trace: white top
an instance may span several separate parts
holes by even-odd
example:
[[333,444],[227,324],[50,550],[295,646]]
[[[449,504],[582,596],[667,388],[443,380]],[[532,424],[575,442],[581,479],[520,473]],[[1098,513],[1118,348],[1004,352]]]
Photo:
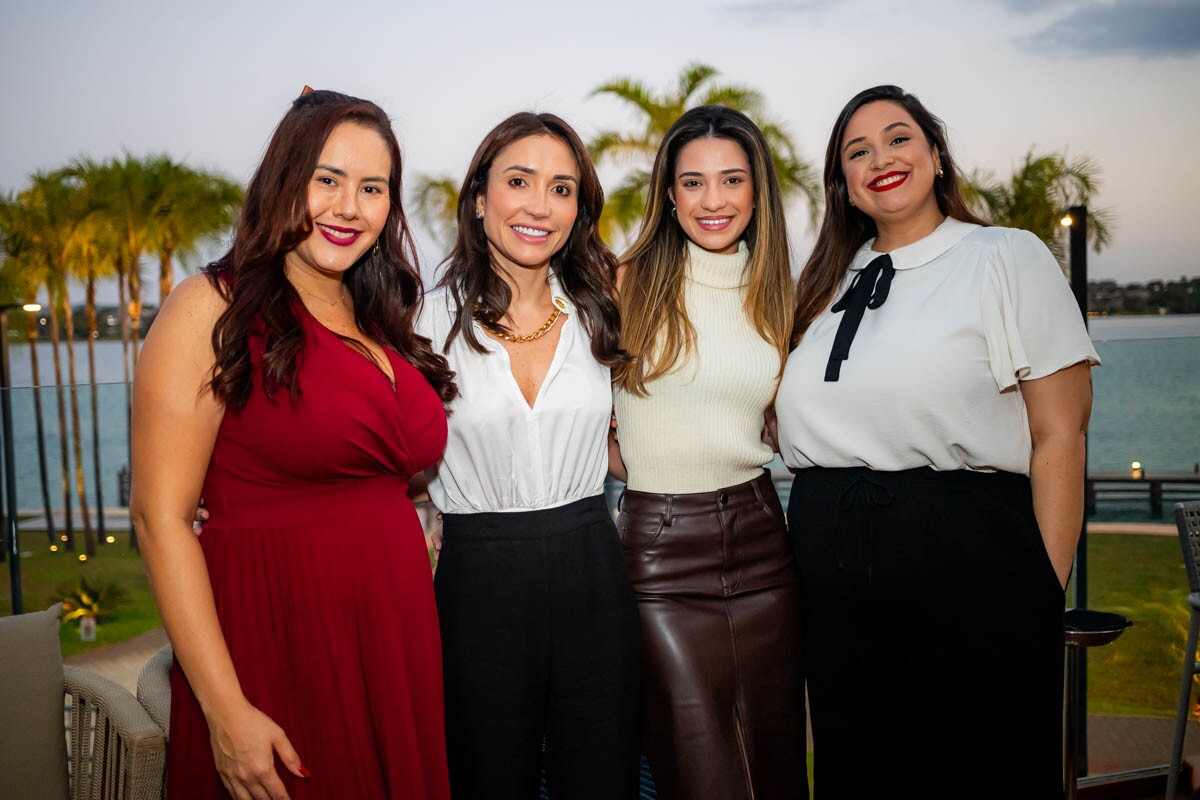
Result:
[[[793,468],[865,466],[887,472],[927,466],[937,470],[997,470],[1028,475],[1032,448],[1027,413],[1018,381],[1041,378],[1078,362],[1101,363],[1059,265],[1040,239],[1025,230],[972,225],[948,218],[931,235],[890,253],[896,271],[887,300],[880,308],[866,310],[837,382],[824,382],[827,361],[843,313],[821,312],[789,357],[776,402],[782,458]],[[858,272],[877,256],[871,239],[858,251],[835,297],[840,298]]]
[[595,361],[590,341],[567,296],[552,279],[553,302],[566,313],[553,359],[532,408],[527,404],[512,373],[508,353],[473,320],[477,337],[488,351],[485,355],[471,349],[460,333],[445,351],[446,336],[452,324],[453,298],[446,287],[427,292],[415,330],[433,341],[433,347],[446,356],[461,394],[449,406],[448,439],[442,461],[432,470],[429,491],[435,506],[444,513],[511,512],[551,508],[602,493],[607,469],[607,437],[611,414],[611,381],[609,368]]
[[708,491],[735,485],[757,478],[774,453],[761,439],[765,410],[773,398],[780,366],[778,350],[759,335],[744,311],[747,281],[745,270],[749,254],[744,241],[732,255],[714,255],[689,242],[684,306],[696,332],[695,347],[689,359],[647,385],[649,396],[642,399],[617,387],[614,396],[621,453],[628,472],[627,486],[634,490],[661,493],[686,493]]

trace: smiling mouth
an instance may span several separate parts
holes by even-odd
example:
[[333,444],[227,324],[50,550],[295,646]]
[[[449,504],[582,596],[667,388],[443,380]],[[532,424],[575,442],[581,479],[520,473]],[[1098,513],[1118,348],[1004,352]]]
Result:
[[876,192],[883,192],[897,187],[907,180],[909,173],[905,172],[892,172],[884,175],[868,184],[868,188]]
[[521,225],[514,225],[510,228],[522,237],[532,237],[536,239],[542,239],[549,236],[550,231],[544,229]]
[[710,230],[720,230],[726,227],[732,221],[732,216],[725,216],[723,217],[697,218],[697,222],[703,229]]
[[347,246],[354,243],[361,235],[362,231],[350,228],[344,228],[318,223],[316,223],[316,227],[327,240],[334,244],[341,246]]

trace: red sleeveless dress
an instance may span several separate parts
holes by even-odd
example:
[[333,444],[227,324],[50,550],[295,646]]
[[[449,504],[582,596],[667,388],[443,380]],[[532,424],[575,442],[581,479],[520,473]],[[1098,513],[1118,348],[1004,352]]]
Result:
[[[307,339],[299,370],[301,395],[294,405],[285,387],[269,399],[261,386],[262,337],[250,339],[256,385],[242,410],[226,410],[202,491],[211,518],[200,536],[220,622],[244,695],[284,729],[312,778],[299,780],[277,762],[278,771],[292,800],[347,798],[449,799],[445,756],[440,638],[429,562],[418,518],[406,494],[409,477],[440,459],[446,440],[446,419],[440,399],[421,374],[401,357],[388,351],[396,386],[369,360],[298,308]],[[228,797],[214,766],[207,723],[178,663],[173,670],[167,782],[170,800]]]

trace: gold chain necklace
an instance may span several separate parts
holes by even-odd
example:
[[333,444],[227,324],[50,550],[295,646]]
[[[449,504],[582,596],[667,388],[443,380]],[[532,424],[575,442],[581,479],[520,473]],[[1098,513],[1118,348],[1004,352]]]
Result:
[[299,291],[324,303],[332,307],[336,307],[344,303],[346,295],[346,286],[342,282],[339,295],[336,301],[330,301],[311,292],[301,286],[294,284]]
[[506,341],[517,344],[530,342],[542,338],[555,324],[563,312],[556,306],[547,320],[536,330],[528,334],[516,334],[508,333],[498,329],[491,323],[482,317],[480,310],[476,305],[474,316],[483,327],[496,336]]

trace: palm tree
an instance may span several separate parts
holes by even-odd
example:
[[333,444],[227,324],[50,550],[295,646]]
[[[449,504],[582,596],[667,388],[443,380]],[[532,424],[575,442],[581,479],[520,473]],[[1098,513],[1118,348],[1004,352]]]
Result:
[[[802,196],[807,205],[810,224],[815,224],[820,204],[821,181],[817,170],[801,158],[786,129],[779,123],[768,118],[764,99],[760,92],[749,87],[713,83],[719,73],[714,67],[697,63],[683,68],[673,89],[659,94],[642,82],[629,78],[615,79],[596,88],[591,94],[612,96],[632,107],[639,117],[639,128],[633,134],[610,130],[600,132],[588,146],[597,163],[607,160],[647,165],[652,161],[667,130],[688,109],[703,105],[722,105],[744,112],[756,121],[768,141],[784,197]],[[644,211],[649,172],[641,167],[629,173],[618,187],[609,194],[601,227],[609,233],[619,231],[627,236],[640,221]]]
[[[28,302],[36,302],[38,290],[45,284],[45,263],[31,243],[28,235],[29,209],[21,204],[17,197],[0,198],[0,248],[5,255],[0,274],[5,297],[22,297]],[[26,318],[31,367],[32,389],[41,496],[49,544],[57,544],[57,534],[49,496],[49,485],[44,422],[42,408],[40,371],[37,343],[39,333],[36,316],[29,314]]]
[[[74,485],[78,498],[87,556],[93,557],[97,549],[91,522],[83,463],[76,363],[74,345],[75,334],[74,314],[69,295],[69,279],[79,271],[72,268],[73,257],[79,249],[94,211],[87,198],[66,172],[62,170],[50,173],[34,173],[28,195],[41,204],[45,214],[45,227],[42,233],[49,268],[51,334],[55,345],[54,354],[57,390],[60,401],[60,425],[64,483],[70,483],[66,439],[67,433],[61,400],[61,369],[58,351],[58,310],[61,310],[66,336],[72,445],[74,460]],[[70,517],[70,504],[64,501],[64,510]]]
[[60,482],[64,514],[63,537],[67,550],[75,550],[70,478],[70,463],[67,439],[66,406],[63,391],[58,305],[66,279],[63,263],[64,242],[68,226],[63,201],[55,189],[55,183],[47,173],[35,173],[30,180],[30,186],[20,193],[12,207],[16,211],[17,251],[38,268],[46,286],[48,298],[47,306],[50,328],[55,380],[55,395],[58,414],[60,455]]
[[1066,257],[1063,230],[1060,221],[1065,211],[1072,205],[1088,205],[1088,239],[1097,253],[1111,242],[1111,233],[1114,217],[1109,209],[1089,207],[1100,184],[1101,170],[1095,159],[1084,156],[1069,160],[1064,154],[1053,153],[1038,155],[1031,149],[1007,182],[1001,182],[989,173],[975,171],[965,181],[966,198],[986,220],[994,224],[1030,230],[1041,239],[1065,268]]
[[236,210],[242,200],[242,186],[219,173],[193,169],[162,154],[144,160],[148,190],[157,207],[147,232],[146,247],[158,254],[160,265],[160,308],[173,287],[173,258],[179,254],[189,252],[205,239],[226,231],[232,223]]

